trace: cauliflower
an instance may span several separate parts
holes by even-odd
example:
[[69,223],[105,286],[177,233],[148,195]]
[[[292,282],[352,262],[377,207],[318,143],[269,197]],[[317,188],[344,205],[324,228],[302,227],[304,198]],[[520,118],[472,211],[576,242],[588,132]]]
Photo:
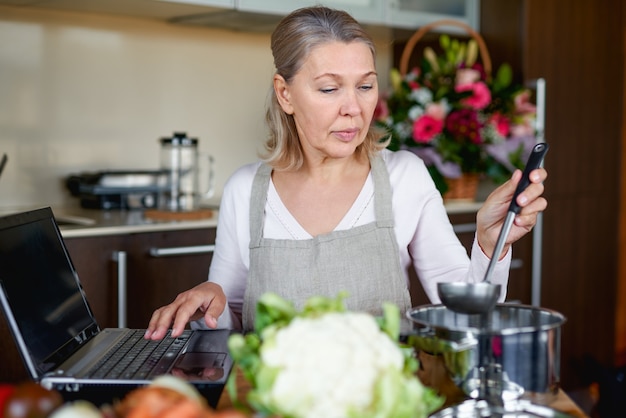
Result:
[[252,389],[248,396],[248,403],[259,412],[294,418],[330,418],[369,417],[418,418],[425,417],[441,405],[441,400],[430,389],[423,386],[414,373],[418,365],[410,348],[398,344],[399,312],[395,305],[384,305],[384,318],[376,318],[366,313],[345,311],[342,294],[337,299],[311,298],[301,312],[296,312],[293,306],[274,294],[266,294],[259,301],[254,334],[230,336],[229,347],[237,365],[252,384]]

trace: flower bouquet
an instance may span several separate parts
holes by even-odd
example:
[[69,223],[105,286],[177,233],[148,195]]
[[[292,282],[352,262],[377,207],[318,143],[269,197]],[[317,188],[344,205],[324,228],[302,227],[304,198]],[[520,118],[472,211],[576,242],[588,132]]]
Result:
[[[391,91],[382,94],[374,119],[376,125],[384,128],[391,134],[390,150],[409,149],[418,154],[425,162],[438,188],[443,195],[448,189],[450,179],[458,178],[465,174],[479,175],[492,180],[497,184],[505,181],[516,168],[522,168],[536,140],[535,135],[536,108],[531,102],[531,90],[512,83],[513,77],[511,68],[507,63],[500,66],[495,76],[491,76],[491,62],[482,37],[468,27],[464,27],[474,36],[466,42],[451,38],[444,34],[439,39],[442,53],[438,54],[430,47],[424,48],[424,55],[419,66],[407,71],[408,56],[420,36],[435,23],[423,28],[413,36],[403,54],[400,70],[391,69]],[[479,49],[482,63],[478,61]]]

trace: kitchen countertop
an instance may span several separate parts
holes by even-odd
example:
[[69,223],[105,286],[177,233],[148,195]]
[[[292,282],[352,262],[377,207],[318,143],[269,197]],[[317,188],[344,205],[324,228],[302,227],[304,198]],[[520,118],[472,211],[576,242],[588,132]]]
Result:
[[[73,209],[69,211],[53,209],[59,223],[59,227],[64,238],[83,237],[137,233],[167,231],[216,227],[218,214],[217,210],[212,210],[212,216],[203,219],[185,220],[162,220],[154,219],[144,216],[144,212],[140,210],[123,210],[107,211],[103,210]],[[83,219],[87,220],[82,224]]]
[[[52,207],[60,229],[64,238],[101,236],[148,232],[170,231],[213,227],[217,227],[218,209],[212,208],[212,216],[196,220],[157,220],[146,217],[143,210],[110,210],[88,209],[77,207]],[[446,208],[449,214],[469,213],[478,211],[483,202],[463,201],[446,202]],[[2,215],[36,209],[45,205],[36,207],[22,208],[0,208],[0,215]]]
[[[143,210],[103,210],[78,208],[52,207],[52,209],[62,234],[64,238],[101,236],[148,232],[169,231],[216,227],[217,223],[218,211],[213,208],[211,217],[195,220],[158,220],[145,217]],[[7,208],[0,209],[0,215],[3,215],[37,209],[46,205],[36,207],[11,209]]]

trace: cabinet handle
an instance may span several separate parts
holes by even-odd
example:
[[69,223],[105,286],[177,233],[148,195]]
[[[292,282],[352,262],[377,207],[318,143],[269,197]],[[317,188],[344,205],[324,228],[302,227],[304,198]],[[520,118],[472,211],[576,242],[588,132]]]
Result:
[[453,227],[454,232],[458,234],[460,233],[464,233],[475,232],[477,227],[476,223],[467,223],[463,224],[454,224]]
[[117,251],[113,253],[113,260],[117,262],[118,296],[118,328],[125,328],[127,323],[127,296],[126,292],[127,286],[127,264],[126,259],[127,253],[124,251]]
[[151,256],[156,257],[177,256],[182,255],[203,254],[207,253],[211,253],[215,250],[215,245],[199,245],[195,246],[176,247],[164,248],[150,248],[149,252]]

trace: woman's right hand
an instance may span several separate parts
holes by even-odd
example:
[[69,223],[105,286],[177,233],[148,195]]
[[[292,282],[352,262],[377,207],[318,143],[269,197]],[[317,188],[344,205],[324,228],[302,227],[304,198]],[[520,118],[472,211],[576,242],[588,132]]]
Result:
[[217,328],[217,318],[221,315],[225,308],[226,304],[226,297],[221,287],[217,284],[210,282],[203,282],[193,288],[179,294],[173,302],[156,310],[152,316],[145,334],[145,339],[158,340],[164,338],[171,325],[172,330],[171,337],[179,337],[183,332],[187,323],[193,320],[197,320],[203,317],[208,328]]

